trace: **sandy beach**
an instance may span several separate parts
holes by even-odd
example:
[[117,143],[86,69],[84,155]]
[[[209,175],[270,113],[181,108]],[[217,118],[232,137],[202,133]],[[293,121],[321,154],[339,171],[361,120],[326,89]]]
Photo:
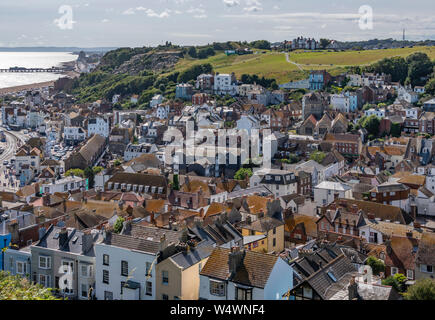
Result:
[[0,95],[8,94],[16,92],[18,92],[26,90],[38,89],[44,87],[53,86],[55,81],[47,81],[49,82],[44,82],[31,84],[19,86],[12,87],[6,88],[1,88],[0,91]]

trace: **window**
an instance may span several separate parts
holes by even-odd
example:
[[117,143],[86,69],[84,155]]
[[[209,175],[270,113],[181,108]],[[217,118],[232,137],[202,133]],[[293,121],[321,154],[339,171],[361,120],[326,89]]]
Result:
[[216,296],[225,296],[225,284],[226,283],[217,281],[211,280],[210,280],[210,294]]
[[398,268],[396,267],[391,267],[391,274],[392,276],[398,273]]
[[167,285],[168,285],[169,279],[168,280],[169,274],[168,276],[168,271],[162,271],[162,284]]
[[92,266],[90,265],[86,265],[82,264],[81,267],[81,276],[84,277],[91,277],[92,273]]
[[413,278],[414,280],[414,272],[413,270],[409,270],[408,268],[407,273],[407,278],[412,280]]
[[107,265],[108,267],[109,263],[109,255],[105,254],[103,254],[103,265]]
[[125,286],[126,282],[122,281],[121,282],[120,292],[121,296],[123,293],[123,289]]
[[51,257],[43,256],[39,256],[39,268],[42,269],[50,269],[51,267]]
[[39,274],[39,284],[43,286],[44,287],[49,287],[50,285],[50,277],[49,275]]
[[245,289],[236,287],[236,300],[252,300],[252,289]]
[[421,272],[428,273],[433,273],[433,267],[432,265],[428,265],[422,264],[420,267]]
[[82,298],[86,298],[88,295],[88,285],[84,284],[81,284],[81,296]]
[[103,283],[108,284],[109,284],[109,271],[107,270],[103,270]]
[[146,276],[148,277],[152,277],[152,264],[150,262],[146,262]]
[[104,291],[104,300],[113,300],[113,293],[108,291]]
[[63,272],[66,273],[70,271],[72,274],[74,271],[74,261],[64,260],[62,260]]
[[273,247],[277,246],[276,245],[276,238],[273,238]]
[[152,296],[152,282],[148,281],[146,283],[146,293],[144,293],[148,296]]
[[167,294],[162,294],[162,300],[169,300],[169,298]]
[[21,261],[17,261],[16,264],[16,274],[18,274],[22,275],[26,274],[26,263]]
[[128,262],[126,261],[121,261],[121,275],[124,276],[128,276]]

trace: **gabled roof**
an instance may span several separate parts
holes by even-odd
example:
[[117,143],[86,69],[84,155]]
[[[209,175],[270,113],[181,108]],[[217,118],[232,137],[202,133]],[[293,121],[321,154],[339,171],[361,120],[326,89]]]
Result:
[[229,260],[230,249],[222,248],[215,248],[200,273],[200,275],[221,280],[228,280],[240,284],[260,288],[264,288],[268,281],[270,275],[277,261],[278,257],[276,256],[250,251],[246,251],[241,265],[234,275],[231,275],[229,271],[228,258]]

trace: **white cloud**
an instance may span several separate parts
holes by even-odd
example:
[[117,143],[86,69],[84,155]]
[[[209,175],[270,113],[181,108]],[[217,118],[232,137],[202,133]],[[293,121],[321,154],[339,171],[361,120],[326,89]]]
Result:
[[133,8],[130,8],[126,10],[121,14],[126,15],[131,15],[135,14],[135,12]]
[[106,23],[110,21],[108,19],[104,19],[100,21],[103,23]]
[[187,13],[189,13],[193,14],[193,17],[198,19],[202,19],[207,18],[207,15],[205,10],[201,8],[189,8],[191,9],[187,10]]
[[170,14],[171,10],[167,9],[159,13],[156,12],[152,9],[147,8],[140,6],[135,8],[130,8],[124,11],[123,14],[126,15],[132,15],[140,11],[144,12],[148,17],[162,18],[166,18],[170,16]]
[[208,34],[204,34],[190,33],[170,33],[171,36],[183,38],[211,38],[212,36]]
[[250,7],[247,7],[243,8],[243,11],[250,13],[253,12],[258,12],[263,10],[263,8],[261,7],[254,6]]
[[234,7],[240,5],[240,2],[237,0],[223,0],[224,5],[228,7]]

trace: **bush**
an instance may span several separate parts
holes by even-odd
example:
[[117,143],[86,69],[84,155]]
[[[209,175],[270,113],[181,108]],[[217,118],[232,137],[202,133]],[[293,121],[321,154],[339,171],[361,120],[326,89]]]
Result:
[[125,221],[126,220],[122,217],[118,217],[115,223],[114,228],[114,232],[119,234],[122,230],[123,226],[123,224]]
[[313,153],[310,156],[310,160],[313,160],[320,164],[324,159],[326,156],[325,152],[317,151]]
[[390,276],[385,279],[382,280],[382,284],[394,287],[399,293],[403,293],[405,290],[405,283],[407,280],[407,278],[402,274],[398,273],[393,276]]
[[369,256],[367,260],[366,261],[366,265],[369,265],[371,268],[374,275],[379,275],[380,273],[385,271],[385,265],[383,261],[373,256]]
[[235,173],[234,178],[234,179],[239,180],[245,180],[247,176],[248,177],[251,177],[253,174],[252,170],[248,168],[241,168]]
[[417,280],[415,284],[409,287],[407,291],[404,295],[406,300],[435,300],[435,280],[433,279],[420,279],[422,280]]
[[27,279],[19,276],[13,276],[3,271],[0,271],[0,300],[60,300],[52,295],[51,288],[44,288],[40,285],[30,283]]

